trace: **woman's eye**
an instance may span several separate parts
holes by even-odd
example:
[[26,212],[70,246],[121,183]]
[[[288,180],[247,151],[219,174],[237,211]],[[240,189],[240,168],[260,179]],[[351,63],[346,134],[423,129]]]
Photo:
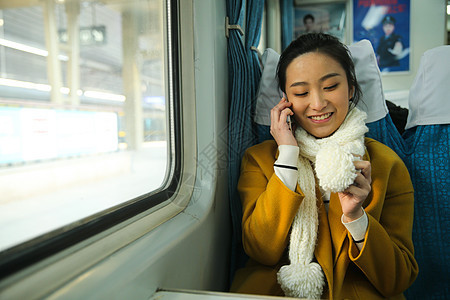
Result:
[[338,86],[337,82],[336,84],[323,88],[326,90],[333,90],[334,89]]
[[305,96],[309,93],[307,92],[303,92],[305,93],[297,93],[294,95],[298,97]]

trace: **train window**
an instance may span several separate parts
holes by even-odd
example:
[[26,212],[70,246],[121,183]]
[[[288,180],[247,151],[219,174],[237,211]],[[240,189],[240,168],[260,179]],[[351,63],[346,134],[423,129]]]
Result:
[[[10,262],[11,254],[32,248],[49,247],[53,244],[73,243],[110,226],[156,205],[167,199],[176,184],[178,159],[176,148],[179,137],[173,134],[178,123],[176,91],[177,72],[176,67],[176,26],[169,25],[177,20],[170,3],[158,0],[72,1],[47,0],[43,1],[0,1],[0,261],[0,265],[18,265]],[[41,254],[49,252],[41,248]]]

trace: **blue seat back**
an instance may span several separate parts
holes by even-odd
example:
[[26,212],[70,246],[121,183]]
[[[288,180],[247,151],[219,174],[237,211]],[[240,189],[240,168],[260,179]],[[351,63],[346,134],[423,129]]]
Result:
[[367,135],[389,146],[400,156],[409,170],[415,193],[415,208],[413,230],[413,238],[416,259],[419,265],[419,273],[418,277],[411,287],[405,293],[408,299],[450,299],[450,236],[449,232],[450,220],[450,149],[449,145],[450,135],[450,105],[450,46],[442,46],[428,51],[422,56],[421,63],[415,80],[410,90],[409,103],[409,114],[405,132],[400,136],[389,115],[368,124],[369,131]]

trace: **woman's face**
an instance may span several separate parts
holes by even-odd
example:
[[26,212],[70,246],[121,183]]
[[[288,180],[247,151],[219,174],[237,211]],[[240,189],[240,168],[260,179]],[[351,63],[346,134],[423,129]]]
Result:
[[354,90],[349,88],[345,71],[337,61],[327,55],[315,52],[309,52],[294,59],[288,66],[286,70],[286,94],[289,102],[292,102],[292,108],[296,123],[312,135],[318,138],[328,137],[337,130],[344,120],[348,112],[349,106],[349,100],[352,96]]
[[395,28],[395,26],[394,25],[390,23],[387,23],[383,25],[383,29],[386,36],[388,36],[392,34]]

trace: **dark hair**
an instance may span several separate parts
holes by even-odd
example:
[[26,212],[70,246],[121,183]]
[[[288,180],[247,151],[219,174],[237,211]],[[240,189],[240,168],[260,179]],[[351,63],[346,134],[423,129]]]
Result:
[[303,19],[303,23],[306,23],[306,20],[309,19],[311,19],[314,23],[315,19],[314,16],[310,14],[306,14],[308,15],[305,15]]
[[286,84],[286,71],[291,62],[296,58],[301,55],[312,52],[320,53],[329,56],[338,62],[345,71],[349,88],[354,88],[354,92],[353,96],[350,100],[350,109],[356,106],[362,96],[361,89],[356,78],[354,64],[349,51],[348,48],[335,37],[331,35],[323,33],[310,33],[299,36],[296,40],[292,41],[288,47],[283,52],[280,57],[277,68],[277,75],[279,87],[286,94],[285,86]]

